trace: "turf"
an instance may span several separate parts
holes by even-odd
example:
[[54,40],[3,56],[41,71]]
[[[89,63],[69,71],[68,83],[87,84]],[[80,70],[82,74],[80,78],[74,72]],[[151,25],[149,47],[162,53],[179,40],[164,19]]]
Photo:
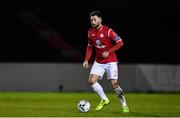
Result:
[[[70,93],[72,92],[64,93],[65,92],[60,93],[56,92],[48,93],[38,93],[28,92],[30,93],[22,92],[17,93],[15,92],[7,93],[0,92],[0,117],[75,117],[130,117],[157,117],[161,116],[164,117],[168,116],[169,117],[180,116],[180,94],[156,94],[130,93],[126,93],[126,98],[130,109],[130,113],[123,113],[117,97],[114,93],[106,93],[110,100],[110,104],[105,106],[101,111],[96,111],[94,110],[97,104],[99,103],[100,99],[95,93],[87,93],[83,92],[79,93]],[[77,109],[77,105],[78,101],[83,99],[88,100],[91,104],[91,108],[89,112],[85,113],[80,113]]]

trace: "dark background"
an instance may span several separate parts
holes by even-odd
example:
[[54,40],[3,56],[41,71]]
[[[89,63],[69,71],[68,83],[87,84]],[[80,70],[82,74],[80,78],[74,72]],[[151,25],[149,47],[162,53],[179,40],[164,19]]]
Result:
[[0,60],[2,62],[83,62],[85,54],[87,42],[87,31],[90,27],[89,14],[92,10],[100,10],[103,14],[103,24],[104,24],[114,29],[122,38],[125,44],[123,48],[117,51],[117,53],[120,63],[132,63],[161,64],[180,64],[180,47],[178,42],[179,38],[179,10],[180,4],[175,0],[138,0],[134,1],[126,0],[113,0],[109,1],[97,0],[56,0],[47,1],[39,0],[30,0],[18,1],[20,0],[13,1],[7,0],[2,2],[1,3],[1,27]]

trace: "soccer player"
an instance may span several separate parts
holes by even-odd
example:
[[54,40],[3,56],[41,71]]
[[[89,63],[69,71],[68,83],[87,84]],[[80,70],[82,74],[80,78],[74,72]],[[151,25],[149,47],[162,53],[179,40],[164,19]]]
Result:
[[110,28],[104,25],[102,25],[102,14],[98,11],[94,11],[90,13],[90,21],[92,26],[93,27],[88,30],[88,43],[86,51],[86,56],[83,65],[84,68],[88,68],[89,66],[88,62],[92,54],[93,50],[93,45],[96,51],[96,57],[93,65],[91,69],[89,77],[88,82],[96,93],[101,97],[101,100],[99,104],[95,109],[97,111],[102,109],[105,104],[106,106],[110,102],[108,98],[104,92],[102,87],[98,82],[98,80],[103,78],[104,73],[106,72],[107,76],[110,81],[113,88],[119,99],[122,106],[123,112],[129,112],[129,109],[126,102],[123,90],[121,88],[118,83],[118,60],[116,56],[115,52],[123,46],[123,42],[120,36],[114,31]]

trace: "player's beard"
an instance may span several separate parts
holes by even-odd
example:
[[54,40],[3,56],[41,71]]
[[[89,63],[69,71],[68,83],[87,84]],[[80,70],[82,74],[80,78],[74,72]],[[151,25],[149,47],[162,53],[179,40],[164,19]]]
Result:
[[92,24],[93,29],[94,28],[98,28],[100,26],[99,22],[98,24]]

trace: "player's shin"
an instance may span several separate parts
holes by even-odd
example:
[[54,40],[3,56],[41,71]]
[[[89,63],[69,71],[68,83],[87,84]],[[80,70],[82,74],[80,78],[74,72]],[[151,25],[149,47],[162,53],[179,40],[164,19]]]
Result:
[[92,85],[91,86],[96,93],[101,97],[101,99],[107,100],[108,99],[104,92],[102,87],[101,86],[97,81],[96,83],[95,83]]
[[114,89],[116,93],[119,98],[122,105],[123,106],[127,106],[124,94],[123,90],[119,87],[121,86],[118,86]]

